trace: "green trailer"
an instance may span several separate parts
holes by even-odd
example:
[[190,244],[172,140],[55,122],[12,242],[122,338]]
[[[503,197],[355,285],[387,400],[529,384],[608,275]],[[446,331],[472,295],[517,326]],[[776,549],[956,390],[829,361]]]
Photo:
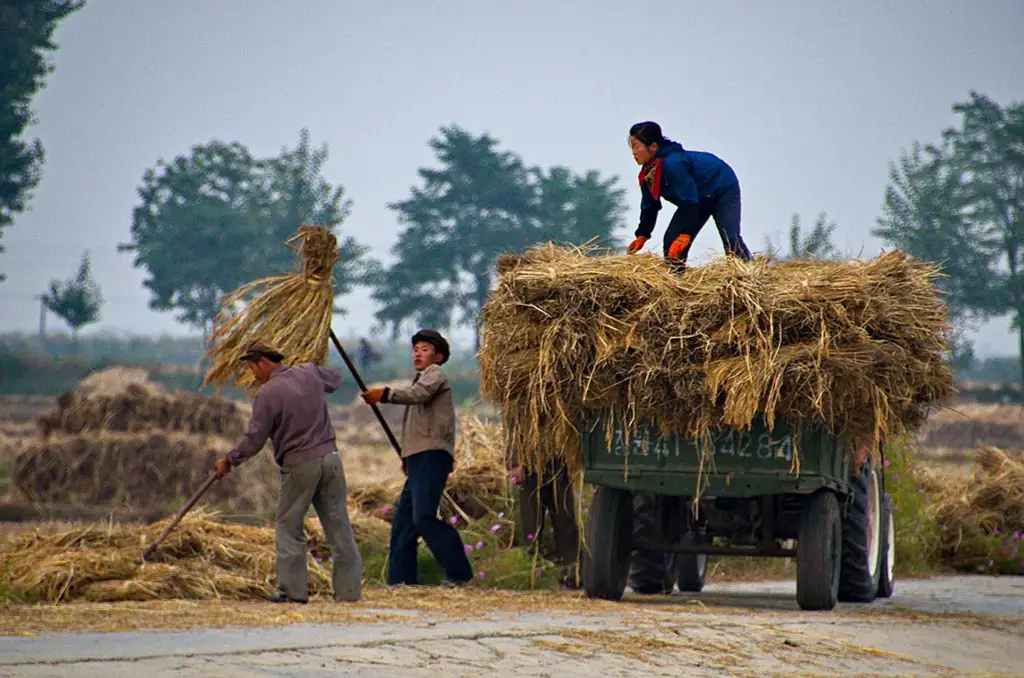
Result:
[[[751,556],[796,558],[797,602],[806,610],[831,610],[839,601],[864,602],[892,595],[894,584],[895,531],[892,500],[884,490],[884,475],[869,460],[856,464],[850,445],[820,429],[803,430],[797,443],[795,429],[783,421],[769,431],[763,421],[755,421],[750,430],[720,430],[703,443],[677,436],[664,437],[652,426],[641,424],[632,435],[617,431],[609,442],[604,418],[595,416],[580,424],[585,482],[597,487],[587,521],[582,575],[587,596],[618,601],[624,594],[632,555],[637,549],[668,554],[674,581],[682,591],[697,592],[703,588],[708,556]],[[634,528],[634,496],[651,497],[651,527],[638,540]],[[799,465],[794,465],[794,449],[799,448]]]

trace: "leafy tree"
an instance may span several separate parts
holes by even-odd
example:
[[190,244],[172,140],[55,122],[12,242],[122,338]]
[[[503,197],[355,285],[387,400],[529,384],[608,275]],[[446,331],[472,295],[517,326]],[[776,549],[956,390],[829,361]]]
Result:
[[99,320],[101,307],[103,302],[100,288],[92,277],[89,256],[87,251],[82,257],[77,275],[64,281],[58,280],[51,281],[48,291],[42,297],[43,303],[47,309],[65,321],[72,329],[73,339],[77,340],[78,331],[83,327]]
[[[308,132],[303,129],[298,146],[273,158],[256,159],[243,144],[213,141],[167,163],[160,161],[155,169],[146,170],[139,192],[141,203],[134,211],[130,242],[119,245],[119,251],[135,253],[134,265],[149,273],[143,284],[151,291],[150,308],[175,311],[179,320],[207,331],[219,310],[219,297],[249,281],[290,270],[294,264],[293,254],[282,245],[302,222],[317,223],[336,230],[351,209],[341,186],[333,186],[321,175],[328,148],[311,149]],[[349,237],[339,239],[340,260],[335,268],[337,294],[345,294],[363,273],[365,249]]]
[[619,226],[622,212],[621,191],[615,188],[616,178],[604,179],[594,170],[579,177],[566,168],[528,168],[517,154],[499,148],[499,141],[488,134],[476,136],[457,126],[448,126],[428,142],[441,166],[437,169],[420,168],[421,186],[412,188],[411,197],[390,205],[405,226],[391,250],[397,260],[388,268],[377,266],[369,279],[374,288],[372,295],[380,307],[375,317],[397,337],[404,322],[440,327],[459,325],[472,326],[492,287],[495,259],[504,252],[516,252],[537,243],[552,240],[582,244],[591,240],[614,246],[612,231]]
[[1024,372],[1024,218],[1024,104],[1013,104],[1005,110],[983,95],[971,92],[970,100],[956,104],[952,109],[963,117],[960,127],[945,130],[941,145],[914,146],[911,153],[902,155],[899,167],[893,167],[876,235],[917,257],[939,262],[947,278],[939,283],[948,296],[954,322],[965,324],[977,320],[1010,314],[1019,335],[1021,368]]
[[30,107],[31,98],[45,85],[45,77],[55,68],[46,59],[46,53],[55,51],[57,47],[52,41],[53,32],[60,21],[84,6],[84,0],[4,0],[0,5],[0,238],[4,227],[13,223],[14,215],[24,211],[33,191],[41,177],[44,149],[39,139],[27,140],[22,138],[25,128],[35,120]]
[[770,237],[766,237],[766,249],[776,258],[784,260],[795,259],[811,259],[834,260],[840,258],[840,254],[834,245],[832,237],[837,225],[833,222],[828,222],[826,212],[821,212],[818,217],[812,229],[807,233],[803,232],[799,215],[794,213],[792,217],[789,233],[789,253],[783,254],[780,246],[775,246]]

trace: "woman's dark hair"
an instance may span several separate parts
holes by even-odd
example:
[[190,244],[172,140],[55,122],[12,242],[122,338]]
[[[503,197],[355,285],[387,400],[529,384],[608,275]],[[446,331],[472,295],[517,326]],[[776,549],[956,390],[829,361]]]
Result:
[[629,136],[635,137],[647,146],[657,143],[660,147],[672,141],[664,136],[661,127],[658,123],[651,121],[635,123],[630,129]]

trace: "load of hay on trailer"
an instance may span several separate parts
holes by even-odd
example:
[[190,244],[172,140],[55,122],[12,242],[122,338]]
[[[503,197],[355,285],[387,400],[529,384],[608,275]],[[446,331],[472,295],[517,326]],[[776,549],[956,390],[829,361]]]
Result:
[[[750,555],[797,558],[797,599],[805,609],[831,609],[838,600],[867,600],[891,594],[894,535],[891,504],[881,472],[882,444],[918,430],[932,407],[949,399],[955,391],[945,355],[948,335],[947,310],[935,286],[937,268],[893,251],[867,261],[837,262],[721,259],[678,275],[656,256],[620,256],[548,244],[498,259],[499,281],[482,312],[481,388],[501,410],[508,437],[527,469],[563,464],[598,489],[588,515],[583,583],[588,595],[618,600],[628,579],[635,590],[701,590],[708,555]],[[640,582],[637,571],[659,571]]]

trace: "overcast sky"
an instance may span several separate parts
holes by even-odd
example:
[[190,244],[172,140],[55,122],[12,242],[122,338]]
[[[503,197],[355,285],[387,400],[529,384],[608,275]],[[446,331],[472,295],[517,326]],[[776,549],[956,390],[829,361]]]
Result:
[[[43,178],[28,211],[4,232],[0,267],[9,277],[0,287],[0,331],[36,329],[39,293],[52,278],[72,275],[83,251],[89,248],[106,301],[97,331],[139,334],[188,334],[193,330],[148,309],[142,274],[115,246],[127,240],[142,171],[212,139],[243,142],[259,157],[296,145],[300,128],[309,127],[314,144],[329,143],[328,180],[343,184],[355,207],[343,227],[387,261],[399,227],[386,203],[406,197],[419,167],[434,162],[425,144],[441,125],[456,123],[475,133],[489,132],[530,164],[561,165],[618,176],[628,191],[630,211],[623,234],[634,230],[639,194],[626,136],[630,123],[653,118],[686,147],[717,153],[737,170],[743,191],[743,232],[752,250],[764,249],[765,235],[783,236],[795,211],[809,224],[822,209],[836,222],[839,248],[870,256],[881,247],[869,234],[879,214],[890,161],[915,140],[931,141],[957,120],[950,107],[975,89],[1005,105],[1024,99],[1024,1],[936,2],[651,2],[597,0],[488,2],[408,0],[385,2],[230,0],[92,0],[57,29],[56,70],[34,102],[39,120],[30,133],[41,138],[47,151]],[[369,331],[374,308],[365,290],[340,300],[351,312],[334,323],[339,334]],[[1013,353],[1015,345],[1003,321],[982,329],[977,346],[982,355]],[[695,242],[697,259],[722,252],[717,232],[710,224]],[[668,220],[664,215],[654,238],[658,243]]]

